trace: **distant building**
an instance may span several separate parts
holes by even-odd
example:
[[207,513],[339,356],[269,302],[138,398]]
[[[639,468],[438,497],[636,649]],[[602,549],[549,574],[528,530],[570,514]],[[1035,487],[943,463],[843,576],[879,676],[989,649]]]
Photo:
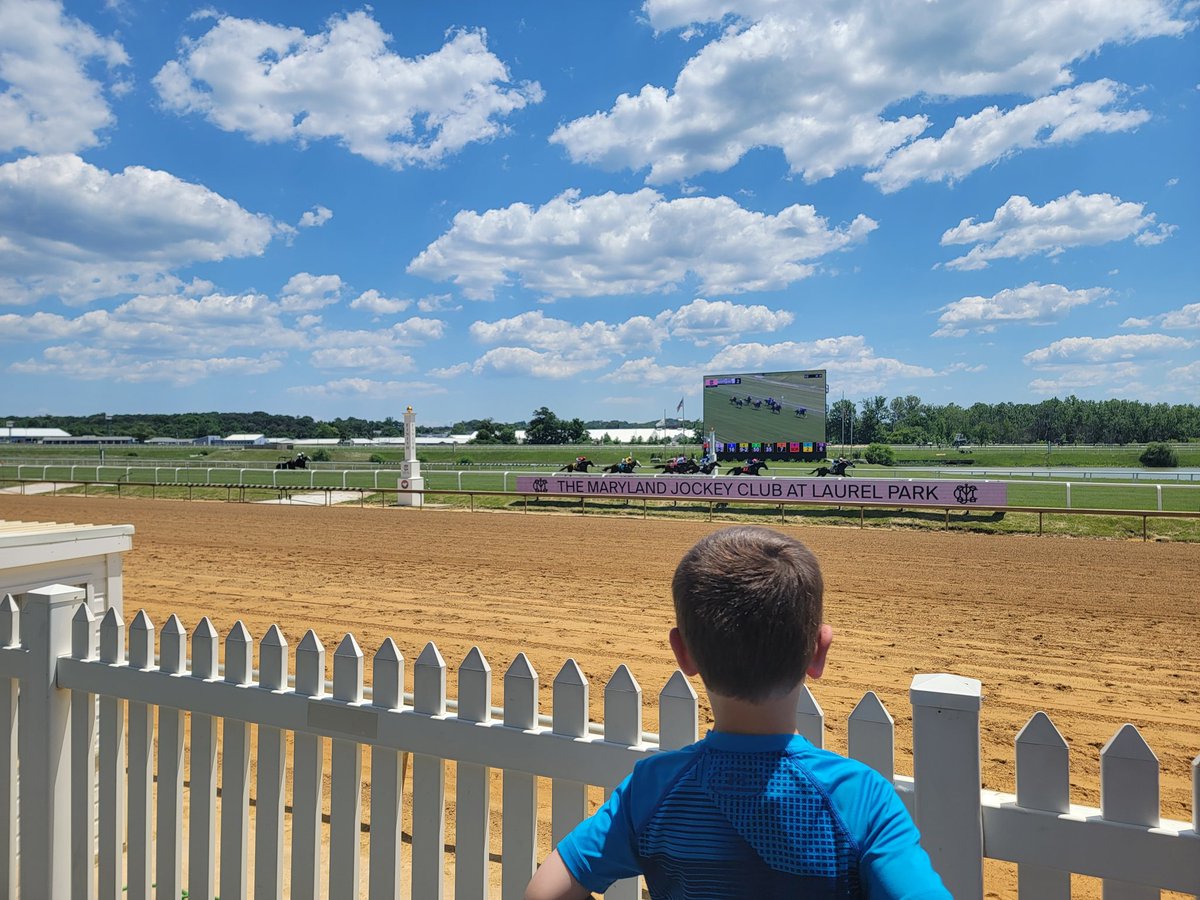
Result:
[[194,442],[190,439],[162,436],[164,437],[155,437],[146,439],[143,443],[149,446],[171,446],[190,445]]
[[0,442],[7,443],[38,443],[50,439],[69,438],[69,433],[61,429],[51,428],[2,427],[0,431]]
[[40,443],[47,445],[130,445],[136,443],[135,439],[131,436],[123,435],[106,435],[102,436],[92,435],[84,435],[82,436],[67,436],[41,439]]
[[240,446],[244,447],[255,446],[262,446],[266,444],[267,440],[264,434],[232,434],[218,441],[220,444],[226,446]]

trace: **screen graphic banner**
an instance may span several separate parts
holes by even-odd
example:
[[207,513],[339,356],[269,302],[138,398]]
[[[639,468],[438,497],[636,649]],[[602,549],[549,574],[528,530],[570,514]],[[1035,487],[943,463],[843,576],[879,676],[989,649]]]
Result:
[[767,499],[885,505],[924,506],[942,508],[998,507],[1007,506],[1007,485],[999,482],[951,479],[929,480],[858,478],[851,479],[680,476],[666,475],[648,477],[615,475],[595,476],[557,475],[517,477],[517,492],[534,494],[558,494],[638,499],[695,499],[727,502],[739,499]]

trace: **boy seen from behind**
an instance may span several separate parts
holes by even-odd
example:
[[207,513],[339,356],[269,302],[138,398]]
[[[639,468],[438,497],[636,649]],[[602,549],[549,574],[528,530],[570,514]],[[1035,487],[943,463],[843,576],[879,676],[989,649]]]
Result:
[[526,900],[569,900],[603,892],[618,879],[644,875],[651,898],[903,898],[907,900],[946,900],[950,898],[918,842],[918,832],[890,783],[865,765],[819,749],[795,733],[796,710],[805,677],[820,678],[832,640],[832,628],[822,622],[823,581],[816,558],[801,542],[767,528],[733,527],[706,536],[684,556],[671,582],[677,623],[668,636],[680,669],[689,676],[699,674],[709,694],[715,725],[703,740],[677,751],[663,751],[641,761],[597,812],[567,835],[539,869],[526,891]]

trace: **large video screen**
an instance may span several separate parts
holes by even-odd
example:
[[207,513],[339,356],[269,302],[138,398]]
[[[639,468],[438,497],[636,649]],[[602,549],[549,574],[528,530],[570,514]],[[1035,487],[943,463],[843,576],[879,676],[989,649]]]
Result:
[[714,449],[720,459],[745,459],[750,457],[811,460],[824,458],[826,454],[826,413],[827,395],[825,370],[805,370],[788,372],[704,375],[703,410],[705,433],[715,432],[716,445]]

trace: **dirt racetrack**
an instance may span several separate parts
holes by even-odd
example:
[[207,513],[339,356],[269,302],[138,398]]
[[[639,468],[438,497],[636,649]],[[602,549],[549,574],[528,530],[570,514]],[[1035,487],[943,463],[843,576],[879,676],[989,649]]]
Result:
[[[561,515],[243,505],[227,503],[0,496],[0,519],[135,524],[134,550],[126,556],[125,601],[128,618],[144,607],[158,627],[175,611],[190,632],[206,613],[223,636],[239,617],[258,640],[271,623],[279,623],[292,647],[311,626],[331,653],[345,632],[353,631],[369,659],[384,637],[392,636],[410,662],[432,638],[450,665],[450,695],[455,696],[454,670],[472,645],[478,645],[493,666],[495,702],[502,702],[502,674],[517,651],[525,651],[542,679],[542,712],[549,712],[550,682],[567,656],[574,656],[590,679],[594,718],[600,718],[604,683],[621,661],[630,665],[646,696],[644,728],[657,729],[656,695],[673,671],[665,638],[672,621],[668,585],[677,560],[692,542],[719,525],[697,522]],[[1072,802],[1098,806],[1098,749],[1124,722],[1134,722],[1161,760],[1163,816],[1190,819],[1190,762],[1200,751],[1200,597],[1200,551],[1196,545],[789,525],[784,530],[809,544],[821,560],[827,585],[826,616],[836,632],[827,675],[811,686],[827,715],[829,748],[845,752],[847,714],[866,690],[875,690],[897,720],[897,772],[911,773],[909,686],[913,673],[944,671],[979,678],[983,684],[983,772],[985,787],[1013,791],[1013,737],[1036,710],[1046,710],[1071,745]],[[1016,897],[1014,867],[988,863],[988,897]],[[1081,897],[1099,890],[1077,879]]]

